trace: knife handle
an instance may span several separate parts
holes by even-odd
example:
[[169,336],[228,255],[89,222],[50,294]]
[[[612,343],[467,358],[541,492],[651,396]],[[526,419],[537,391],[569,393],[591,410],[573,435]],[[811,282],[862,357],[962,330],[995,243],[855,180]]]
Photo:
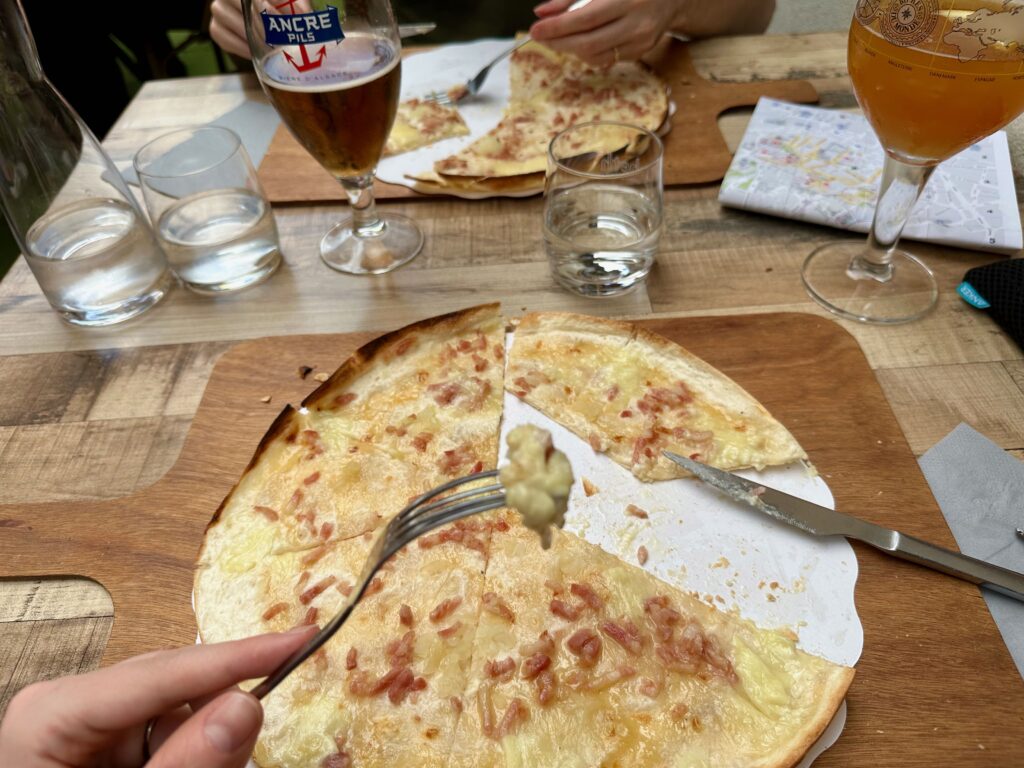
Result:
[[934,545],[927,542],[895,531],[887,546],[874,545],[900,558],[934,569],[969,582],[983,586],[1010,597],[1024,602],[1024,574],[1000,567],[981,560]]

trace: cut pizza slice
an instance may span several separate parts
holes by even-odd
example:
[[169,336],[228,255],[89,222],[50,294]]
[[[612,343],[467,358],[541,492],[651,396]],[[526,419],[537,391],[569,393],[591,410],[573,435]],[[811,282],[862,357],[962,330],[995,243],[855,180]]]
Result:
[[516,329],[505,385],[509,391],[588,441],[595,451],[603,452],[641,479],[654,480],[682,476],[683,471],[660,455],[662,450],[671,450],[723,469],[780,465],[807,458],[797,441],[756,399],[728,377],[668,339],[628,323],[565,313],[537,313],[526,315]]
[[394,124],[383,152],[384,157],[400,154],[420,148],[448,138],[468,135],[470,131],[456,107],[443,105],[434,100],[413,98],[399,104]]
[[796,763],[829,723],[852,678],[853,670],[801,652],[790,634],[766,630],[710,607],[573,535],[557,531],[550,551],[540,550],[532,533],[513,523],[507,532],[494,532],[463,711],[447,764],[455,768],[540,766],[630,768],[737,765],[747,768],[782,768]]

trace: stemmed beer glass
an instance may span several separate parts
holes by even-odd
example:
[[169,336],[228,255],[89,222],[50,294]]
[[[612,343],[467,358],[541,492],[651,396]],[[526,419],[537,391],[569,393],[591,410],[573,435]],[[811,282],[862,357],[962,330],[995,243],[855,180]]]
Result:
[[844,242],[823,245],[807,256],[801,275],[810,296],[834,313],[858,321],[891,324],[916,320],[931,310],[937,300],[937,284],[933,272],[915,256],[897,247],[900,234],[913,207],[936,165],[1007,124],[1024,110],[1024,0],[858,0],[849,33],[848,66],[857,99],[884,148],[886,156],[877,206],[867,244]]
[[405,216],[377,213],[373,193],[373,173],[391,129],[399,100],[401,73],[401,50],[395,19],[388,0],[243,0],[245,23],[254,65],[265,92],[290,131],[320,164],[340,181],[350,202],[352,216],[336,225],[321,239],[320,256],[329,267],[350,274],[378,274],[394,270],[414,258],[422,247],[423,237],[416,225]]

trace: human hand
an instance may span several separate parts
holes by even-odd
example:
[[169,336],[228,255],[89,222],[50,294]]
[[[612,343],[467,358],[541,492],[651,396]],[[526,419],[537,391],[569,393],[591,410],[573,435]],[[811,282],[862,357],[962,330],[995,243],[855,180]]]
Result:
[[[145,763],[150,768],[242,768],[250,757],[264,716],[258,700],[234,686],[241,681],[266,676],[310,638],[315,627],[311,625],[285,633],[269,634],[238,641],[149,653],[91,673],[33,684],[20,691],[11,701],[0,727],[0,765],[22,768],[137,768]],[[152,758],[147,764],[144,759],[146,723],[155,718],[149,741]]]
[[672,30],[682,0],[595,0],[576,10],[567,12],[573,0],[549,0],[533,9],[540,19],[531,26],[530,33],[533,38],[558,51],[574,54],[594,65],[607,66],[620,61],[639,59],[658,43],[665,32]]
[[245,30],[244,19],[240,0],[213,0],[211,7],[210,36],[217,45],[225,51],[247,59],[252,58]]

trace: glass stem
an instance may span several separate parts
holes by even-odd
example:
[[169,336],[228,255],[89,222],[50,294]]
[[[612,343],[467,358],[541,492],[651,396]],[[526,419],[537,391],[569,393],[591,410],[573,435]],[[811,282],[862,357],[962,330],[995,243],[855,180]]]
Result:
[[892,255],[912,210],[935,167],[907,164],[886,155],[877,204],[866,248],[852,260],[848,268],[849,276],[859,279],[868,278],[883,282],[890,280],[893,272]]
[[386,225],[377,214],[373,189],[373,174],[369,173],[355,177],[343,178],[339,180],[345,191],[351,207],[352,217],[352,229],[357,237],[372,237],[380,235],[385,229]]

